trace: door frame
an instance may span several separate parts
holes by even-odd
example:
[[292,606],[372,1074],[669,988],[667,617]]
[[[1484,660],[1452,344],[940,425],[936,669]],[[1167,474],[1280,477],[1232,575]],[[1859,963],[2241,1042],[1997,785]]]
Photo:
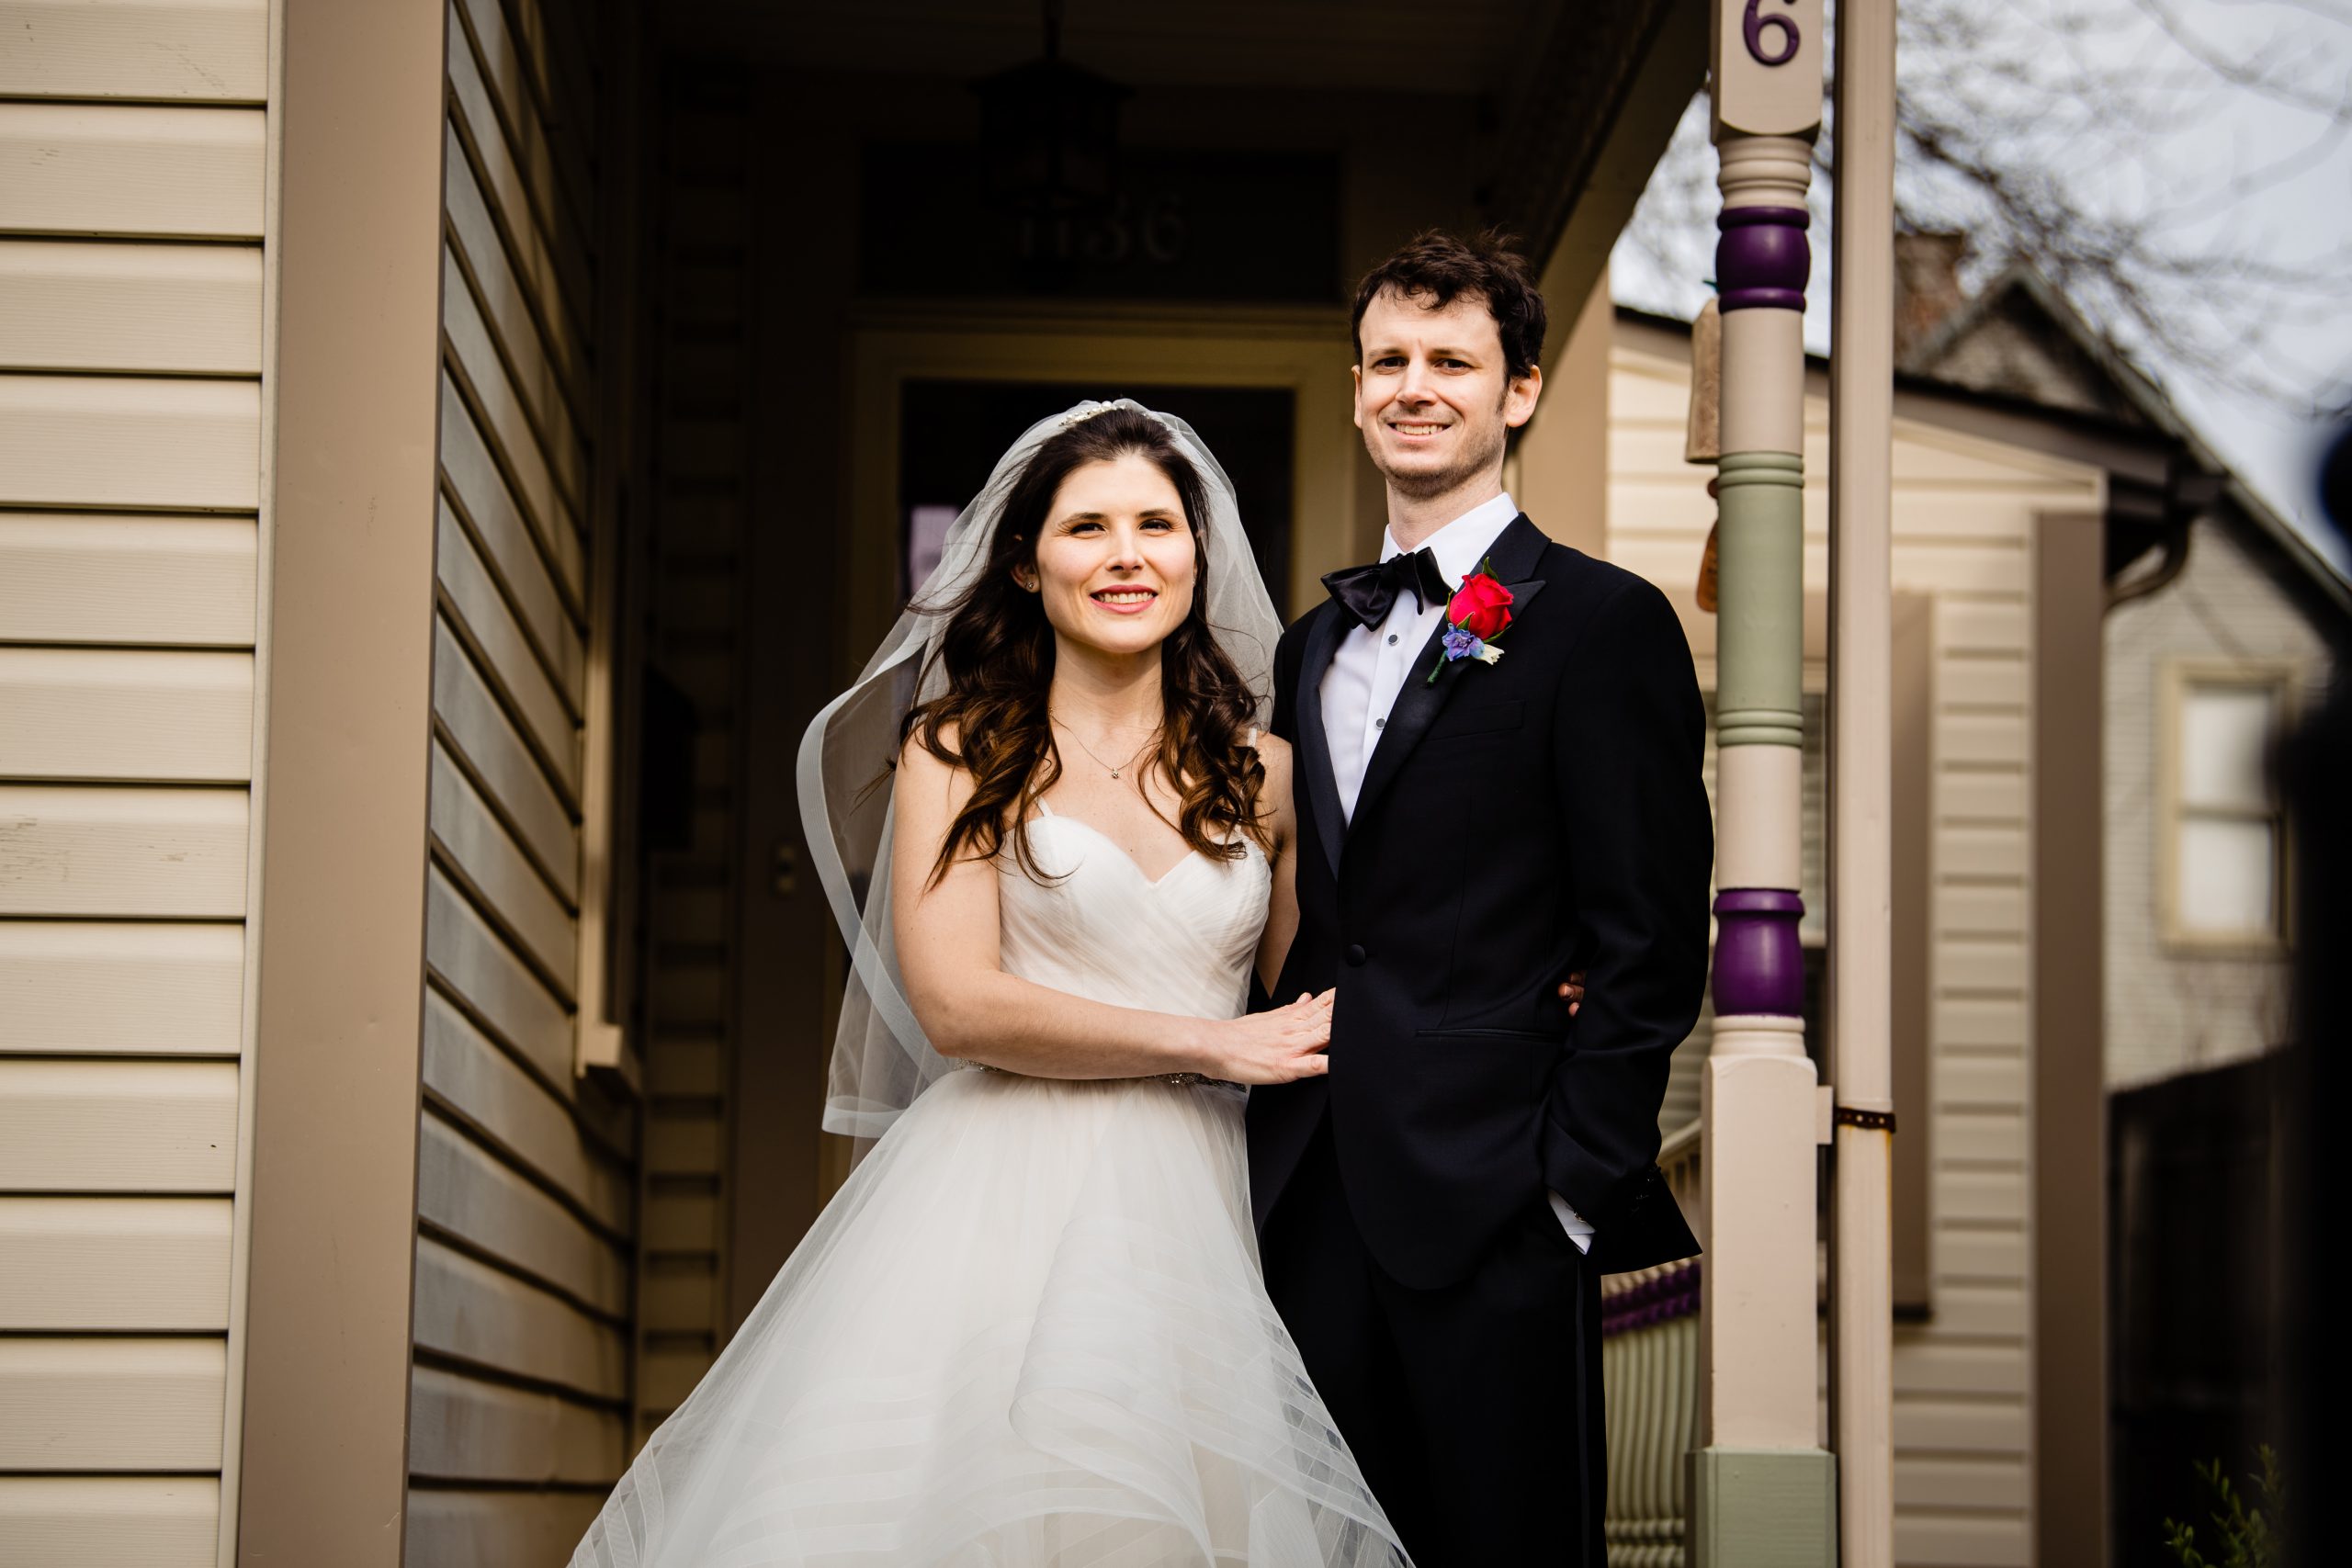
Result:
[[888,632],[898,610],[900,422],[904,385],[912,380],[1102,382],[1108,396],[1122,384],[1281,389],[1295,394],[1290,604],[1276,607],[1287,622],[1323,598],[1319,577],[1372,549],[1359,507],[1362,443],[1353,424],[1348,318],[1343,309],[1057,307],[905,307],[865,309],[853,322],[849,357],[852,435],[847,450],[850,536],[843,680]]

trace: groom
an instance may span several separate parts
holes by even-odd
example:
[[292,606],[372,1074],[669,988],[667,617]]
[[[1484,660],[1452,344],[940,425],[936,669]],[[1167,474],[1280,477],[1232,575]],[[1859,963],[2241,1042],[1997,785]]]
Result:
[[[1289,628],[1276,652],[1273,729],[1295,747],[1299,928],[1274,996],[1336,989],[1328,1075],[1252,1092],[1248,1111],[1251,1183],[1268,1285],[1340,1428],[1419,1568],[1601,1562],[1605,1488],[1599,1278],[1698,1251],[1653,1161],[1670,1054],[1694,1022],[1706,974],[1712,826],[1702,774],[1703,713],[1687,643],[1668,602],[1645,581],[1550,541],[1501,489],[1507,435],[1535,411],[1546,311],[1521,258],[1498,243],[1429,233],[1366,276],[1356,295],[1355,420],[1387,488],[1383,563],[1326,577],[1334,597]],[[1574,1020],[1559,987],[1577,969],[1590,987]]]

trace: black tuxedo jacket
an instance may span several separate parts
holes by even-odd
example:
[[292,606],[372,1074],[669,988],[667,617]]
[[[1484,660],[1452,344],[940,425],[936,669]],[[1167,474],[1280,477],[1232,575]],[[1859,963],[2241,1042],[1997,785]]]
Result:
[[[1337,986],[1328,1076],[1252,1091],[1247,1114],[1253,1206],[1261,1229],[1326,1114],[1349,1203],[1369,1253],[1394,1280],[1429,1290],[1460,1280],[1503,1227],[1555,1190],[1596,1226],[1592,1264],[1617,1272],[1692,1256],[1699,1248],[1654,1164],[1669,1056],[1694,1023],[1706,977],[1713,831],[1702,774],[1704,716],[1686,637],[1668,600],[1646,581],[1552,542],[1522,514],[1497,540],[1490,569],[1517,598],[1499,663],[1453,662],[1427,684],[1441,647],[1433,636],[1408,677],[1368,765],[1351,823],[1342,818],[1318,692],[1350,618],[1328,602],[1288,629],[1276,654],[1273,731],[1294,744],[1299,929],[1273,997],[1286,1000]],[[1574,970],[1587,970],[1589,992],[1573,1021],[1556,986]]]

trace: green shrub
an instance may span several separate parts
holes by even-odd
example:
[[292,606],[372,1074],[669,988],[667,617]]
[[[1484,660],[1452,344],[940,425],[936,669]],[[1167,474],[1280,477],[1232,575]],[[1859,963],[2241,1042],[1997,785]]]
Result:
[[2183,1568],[2283,1568],[2281,1540],[2287,1497],[2274,1450],[2265,1444],[2257,1449],[2259,1473],[2254,1480],[2260,1506],[2249,1509],[2239,1490],[2223,1472],[2219,1459],[2194,1467],[2211,1506],[2211,1518],[2216,1533],[2212,1555],[2199,1550],[2195,1528],[2165,1518],[2166,1544]]

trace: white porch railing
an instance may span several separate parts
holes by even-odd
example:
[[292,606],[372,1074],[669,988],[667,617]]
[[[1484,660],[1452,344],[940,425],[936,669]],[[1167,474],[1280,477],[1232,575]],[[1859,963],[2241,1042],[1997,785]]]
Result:
[[[1700,1262],[1695,1259],[1604,1279],[1602,1290],[1603,1377],[1606,1394],[1610,1484],[1604,1522],[1609,1568],[1684,1568],[1686,1455],[1695,1441],[1698,1415]],[[1688,1217],[1698,1217],[1702,1137],[1696,1119],[1664,1139],[1658,1161],[1670,1189]]]

